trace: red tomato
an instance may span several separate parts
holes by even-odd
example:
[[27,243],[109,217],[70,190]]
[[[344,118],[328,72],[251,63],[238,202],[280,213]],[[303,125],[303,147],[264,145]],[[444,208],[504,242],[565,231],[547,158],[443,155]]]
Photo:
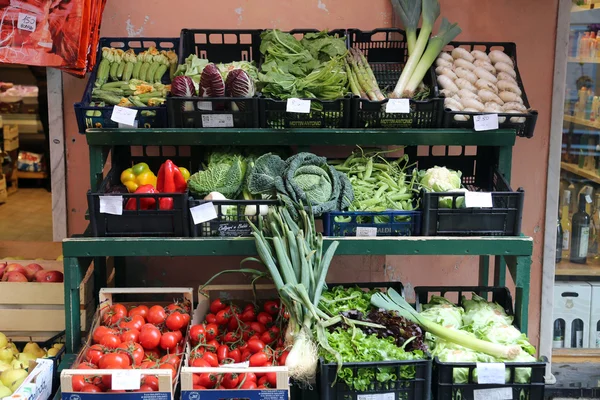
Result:
[[130,359],[132,365],[136,366],[140,365],[143,361],[145,356],[144,350],[140,344],[132,342],[128,342],[126,343],[122,343],[119,347],[120,352],[128,355]]
[[270,300],[271,301],[266,301],[263,308],[265,312],[269,313],[271,316],[275,316],[279,313],[280,309],[278,301]]
[[268,384],[272,387],[276,387],[277,385],[277,374],[274,372],[267,372],[265,376],[267,379]]
[[95,365],[98,365],[98,363],[101,357],[105,354],[105,350],[104,347],[98,344],[93,344],[86,352],[85,359],[91,363]]
[[229,332],[224,336],[223,341],[226,343],[234,343],[238,341],[239,340],[239,336],[237,333],[233,332]]
[[[161,336],[160,341],[160,347],[165,350],[172,350],[176,347],[179,340],[178,335],[174,332],[166,332]],[[181,333],[178,334],[181,335]]]
[[207,388],[203,386],[199,385],[193,385],[193,390],[206,390]]
[[217,349],[217,355],[219,363],[220,363],[224,362],[222,361],[228,358],[229,353],[229,349],[227,345],[220,345]]
[[248,349],[247,349],[242,352],[241,359],[242,363],[244,361],[248,361],[252,354]]
[[269,384],[267,376],[265,375],[266,376],[262,376],[258,381],[258,385],[261,386],[269,386]]
[[257,389],[257,385],[256,382],[252,381],[250,381],[246,380],[241,386],[240,388],[243,389]]
[[101,339],[99,344],[105,347],[110,349],[114,349],[118,347],[121,343],[121,339],[117,335],[111,334],[105,334]]
[[228,352],[228,358],[232,359],[234,363],[238,363],[241,362],[241,353],[239,349],[234,349]]
[[281,333],[280,328],[274,325],[268,329],[268,331],[273,333],[275,337],[278,337]]
[[160,331],[155,327],[153,328],[148,328],[144,329],[140,332],[139,339],[140,343],[144,349],[149,350],[156,348],[160,344],[161,340],[161,336]]
[[168,363],[176,367],[176,368],[179,366],[181,359],[178,355],[174,354],[168,354],[161,358],[160,362],[163,363]]
[[171,331],[173,332],[176,338],[178,343],[182,341],[183,339],[182,332],[179,330],[175,330],[177,331]]
[[150,387],[154,390],[152,391],[158,391],[159,386],[158,377],[153,375],[144,375],[142,379],[141,383]]
[[167,317],[167,315],[163,307],[161,306],[156,305],[149,308],[147,319],[146,317],[147,322],[155,325],[159,325],[164,323]]
[[232,316],[232,318],[230,319],[228,324],[227,327],[229,331],[236,331],[239,326],[239,318],[242,316],[239,314],[235,315],[237,316]]
[[219,299],[217,299],[210,303],[210,312],[214,314],[215,314],[222,310],[226,308],[226,305]]
[[283,366],[285,365],[289,352],[290,351],[286,350],[282,352],[282,353],[279,357],[277,361],[278,361],[278,365]]
[[125,306],[121,304],[114,304],[105,311],[102,316],[102,320],[104,325],[114,325],[123,318],[127,317],[127,310]]
[[[241,375],[244,375],[246,381],[250,381],[255,382],[257,381],[257,378],[255,374],[251,372],[247,373]],[[240,380],[242,380],[242,376],[240,376]]]
[[155,391],[151,386],[143,384],[139,387],[141,388],[134,392],[151,392]]
[[248,342],[248,347],[249,351],[253,354],[261,352],[265,347],[265,343],[264,343],[260,340],[253,339]]
[[97,369],[97,366],[89,362],[82,362],[75,368],[80,369]]
[[158,349],[147,350],[146,348],[145,353],[144,361],[155,361],[159,359],[160,359],[161,355]]
[[270,344],[274,342],[276,340],[276,336],[270,331],[266,331],[260,335],[260,340],[266,344]]
[[234,389],[238,386],[239,380],[239,375],[235,373],[226,373],[228,374],[224,374],[222,382],[222,384],[225,388],[230,389]]
[[142,369],[153,369],[158,367],[158,362],[154,361],[143,361],[139,368]]
[[99,386],[92,384],[84,384],[82,388],[81,387],[81,392],[95,393],[99,393],[103,391],[102,390]]
[[219,364],[217,355],[214,353],[210,352],[206,352],[202,355],[202,359],[207,361],[210,365],[212,367],[218,367]]
[[190,363],[191,366],[194,367],[211,367],[210,363],[206,360],[204,359],[200,356],[196,357],[192,357]]
[[86,383],[86,380],[84,375],[74,375],[72,378],[72,387],[74,392],[80,392],[83,387]]
[[173,331],[182,329],[186,326],[185,317],[184,319],[184,314],[178,311],[175,311],[167,317],[166,321],[166,325],[168,329]]
[[147,317],[149,309],[148,307],[144,305],[140,305],[140,306],[135,307],[130,310],[128,316],[131,317],[138,315],[144,318],[144,319]]
[[256,321],[266,326],[271,324],[273,320],[273,317],[268,313],[264,312],[260,312],[257,316],[257,317]]
[[242,321],[247,322],[251,322],[256,320],[256,313],[253,307],[250,309],[244,310],[240,318]]
[[142,317],[138,315],[133,315],[135,316],[125,318],[120,321],[119,326],[122,329],[135,329],[140,330],[145,323],[145,319]]
[[174,380],[176,376],[177,371],[176,367],[168,363],[166,363],[159,365],[158,369],[166,369],[171,370],[171,374],[172,380]]
[[205,346],[206,351],[216,352],[216,351],[220,344],[217,340],[213,339],[206,343],[206,348]]
[[208,389],[210,389],[214,387],[217,381],[217,377],[213,374],[203,373],[199,375],[199,385],[204,387]]
[[131,366],[131,361],[128,355],[123,353],[109,353],[102,356],[99,361],[98,365],[100,369],[107,369],[106,366],[115,366],[115,368],[120,368],[124,369],[127,367]]
[[121,342],[125,343],[130,342],[137,342],[139,338],[140,333],[139,330],[135,329],[130,329],[123,332],[122,333],[120,337],[121,341]]
[[[101,378],[102,385],[107,388],[112,389],[112,375],[103,375]],[[103,367],[103,369],[121,369],[121,365],[109,364],[108,364]]]
[[216,318],[215,314],[209,313],[208,315],[207,313],[205,320],[206,324],[215,323],[216,323]]
[[250,367],[259,367],[268,366],[268,357],[265,353],[261,352],[252,355],[249,360],[249,363]]
[[216,313],[216,323],[219,325],[226,325],[228,324],[231,317],[231,315],[228,310],[224,309],[222,309]]
[[104,326],[98,326],[94,331],[92,335],[93,342],[95,343],[99,343],[101,338],[105,335],[108,334],[116,334],[117,332],[115,329]]
[[261,334],[266,331],[266,329],[265,325],[259,322],[251,322],[249,325],[250,327],[255,333],[260,334]]
[[190,334],[190,339],[194,345],[200,342],[204,342],[205,338],[205,327],[202,323],[197,325],[193,325],[191,326],[189,336]]
[[217,324],[211,323],[206,326],[206,330],[205,334],[208,341],[210,341],[216,338],[219,334],[219,328]]
[[177,302],[176,303],[172,303],[170,304],[166,307],[166,311],[171,312],[171,313],[176,311],[185,312],[185,309],[183,305]]

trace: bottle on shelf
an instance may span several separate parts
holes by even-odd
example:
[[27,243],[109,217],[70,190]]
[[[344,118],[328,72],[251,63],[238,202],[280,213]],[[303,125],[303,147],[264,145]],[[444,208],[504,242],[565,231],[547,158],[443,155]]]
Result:
[[598,259],[600,256],[600,194],[595,194],[591,217],[590,233],[589,246],[588,253],[593,255],[594,260]]
[[561,225],[560,214],[557,220],[557,229],[556,250],[556,258],[555,262],[558,264],[562,259],[563,247],[562,249],[563,241],[563,231]]
[[598,31],[596,35],[596,57],[597,59],[600,58],[600,31]]
[[593,96],[591,103],[590,115],[589,119],[592,123],[593,122],[598,118],[598,107],[600,103],[600,98],[597,96]]
[[588,195],[580,192],[578,207],[578,211],[573,216],[571,224],[572,232],[572,236],[570,252],[570,261],[574,263],[585,264],[587,259],[590,229],[590,217],[586,212],[586,206],[591,200]]
[[576,118],[581,119],[585,119],[585,111],[587,106],[587,102],[588,96],[587,90],[584,86],[579,90],[578,95],[578,101],[576,105],[576,115],[575,113]]
[[589,52],[588,57],[592,59],[595,59],[596,57],[596,34],[595,32],[591,32],[589,42]]
[[571,348],[583,348],[583,329],[584,327],[582,319],[576,319],[572,322],[571,337]]
[[561,202],[562,206],[561,217],[562,239],[562,247],[563,257],[568,257],[570,248],[571,230],[570,214],[571,190],[563,190],[563,197]]
[[553,348],[563,348],[564,346],[564,335],[565,329],[564,325],[565,323],[563,319],[558,319],[554,321],[553,343]]

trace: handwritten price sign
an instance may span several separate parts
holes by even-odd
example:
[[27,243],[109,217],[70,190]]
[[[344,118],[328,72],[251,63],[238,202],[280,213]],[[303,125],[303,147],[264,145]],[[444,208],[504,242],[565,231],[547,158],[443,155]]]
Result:
[[479,131],[494,130],[498,129],[499,125],[498,124],[498,114],[485,114],[481,115],[477,115],[473,116],[474,123],[474,127],[475,131]]
[[36,20],[35,16],[30,15],[22,13],[19,13],[18,16],[18,26],[17,24],[18,29],[22,30],[26,30],[32,32],[34,32],[36,28]]

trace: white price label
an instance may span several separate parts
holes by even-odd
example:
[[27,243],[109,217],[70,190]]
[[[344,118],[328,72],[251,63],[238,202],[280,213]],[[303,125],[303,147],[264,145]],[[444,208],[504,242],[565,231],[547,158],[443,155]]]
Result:
[[212,111],[212,104],[211,102],[207,102],[201,101],[202,102],[198,102],[197,105],[198,110]]
[[357,400],[395,400],[395,394],[393,393],[380,393],[376,394],[368,394],[358,395],[356,396]]
[[512,400],[513,398],[512,388],[508,387],[503,388],[487,389],[473,390],[473,400]]
[[217,218],[217,213],[214,206],[212,202],[209,202],[190,208],[190,212],[192,216],[195,225],[212,220]]
[[386,102],[386,107],[385,112],[388,113],[410,113],[410,103],[409,99],[389,99],[387,103]]
[[465,193],[465,208],[489,208],[493,207],[492,194],[488,192],[473,192],[469,191]]
[[134,126],[137,113],[137,110],[124,107],[117,106],[115,105],[111,116],[111,120],[115,122],[130,126]]
[[357,227],[356,230],[356,236],[359,237],[373,237],[377,236],[377,228],[375,227]]
[[205,128],[230,128],[234,126],[233,120],[233,116],[230,114],[206,114],[202,116],[202,126]]
[[140,389],[141,379],[141,375],[139,371],[131,370],[118,370],[112,374],[111,381],[111,390],[136,390]]
[[100,213],[115,215],[123,215],[123,196],[99,196],[100,204]]
[[475,131],[479,131],[494,130],[498,129],[499,126],[498,121],[498,114],[486,114],[482,115],[477,115],[473,116],[474,123],[474,127]]
[[478,384],[505,384],[505,375],[506,369],[504,363],[481,363],[477,362],[477,368]]
[[26,30],[32,32],[34,32],[36,28],[36,18],[35,16],[23,13],[19,13],[18,16],[18,23],[17,28],[21,30]]
[[590,195],[586,195],[585,198],[587,204],[592,203],[592,199],[591,199]]
[[248,368],[249,366],[249,361],[245,361],[245,362],[236,363],[228,364],[223,364],[219,366],[222,368]]
[[311,102],[310,100],[306,100],[295,98],[291,98],[287,100],[286,107],[286,112],[295,113],[310,113]]

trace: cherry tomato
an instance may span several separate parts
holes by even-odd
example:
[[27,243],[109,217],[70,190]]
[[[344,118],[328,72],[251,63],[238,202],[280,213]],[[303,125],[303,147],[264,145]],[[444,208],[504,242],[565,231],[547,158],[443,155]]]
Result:
[[207,324],[216,323],[216,318],[215,314],[210,313],[208,314],[207,314],[205,319]]
[[239,375],[235,373],[226,373],[228,374],[224,374],[222,382],[222,384],[225,388],[230,389],[235,389],[237,386],[239,382]]
[[130,329],[121,333],[121,337],[120,335],[121,342],[125,343],[130,342],[136,342],[138,341],[140,332],[136,329]]
[[234,343],[238,341],[239,339],[239,335],[235,332],[229,332],[224,336],[223,341],[226,343]]
[[118,347],[121,343],[121,339],[117,335],[111,334],[105,334],[101,339],[99,344],[105,347],[110,349],[114,349]]
[[265,385],[260,385],[256,387],[258,388],[256,389],[262,390],[269,389],[269,387]]
[[272,332],[270,331],[266,331],[260,335],[260,340],[266,344],[270,344],[276,340],[276,338]]
[[242,363],[244,361],[248,361],[252,354],[249,349],[247,349],[242,352],[241,359]]
[[202,359],[207,361],[210,365],[212,367],[218,367],[219,364],[217,355],[214,353],[210,352],[206,352],[202,355]]
[[[241,375],[244,375],[246,381],[250,381],[255,382],[257,381],[257,378],[255,374],[251,372],[247,373]],[[242,378],[244,377],[240,376],[240,380],[244,379]]]
[[220,344],[217,340],[213,339],[207,343],[205,348],[207,351],[216,352],[216,351]]
[[102,390],[99,386],[92,384],[84,384],[80,391],[83,392],[94,393],[98,393],[102,392]]
[[158,391],[159,385],[158,377],[154,375],[144,375],[142,379],[141,384],[146,385],[152,388],[154,392],[155,391]]
[[159,330],[155,327],[151,328],[142,329],[139,335],[139,339],[140,343],[144,349],[149,350],[155,349],[159,345],[161,341],[161,335]]
[[239,326],[239,320],[241,316],[241,314],[236,314],[236,315],[231,317],[227,326],[228,330],[231,331],[236,331]]
[[274,325],[268,329],[268,331],[273,333],[275,337],[278,337],[281,333],[280,328]]
[[211,323],[206,326],[206,329],[205,334],[208,341],[210,341],[216,338],[219,334],[219,328],[217,324]]
[[105,354],[105,350],[104,347],[98,344],[94,344],[86,351],[85,360],[95,365],[98,365],[98,363],[101,357]]
[[138,315],[146,319],[149,309],[148,307],[144,305],[140,305],[140,306],[135,307],[130,310],[128,316],[131,317]]
[[267,372],[265,376],[267,379],[268,384],[272,387],[276,387],[277,385],[277,374],[274,372]]
[[201,357],[201,355],[196,356],[198,357],[191,357],[190,365],[193,367],[211,367],[210,363],[206,360]]
[[166,325],[168,329],[173,331],[182,329],[186,326],[185,317],[184,319],[184,314],[178,311],[175,311],[167,317],[166,321]]
[[154,391],[152,387],[148,385],[142,384],[138,390],[134,392],[152,392]]
[[204,342],[205,338],[205,327],[202,323],[197,325],[193,325],[191,326],[189,336],[190,334],[190,339],[194,345],[200,342]]
[[220,363],[224,362],[222,361],[228,358],[229,353],[229,349],[227,345],[222,345],[217,348],[217,356],[219,363]]
[[240,318],[242,321],[247,322],[251,322],[256,320],[256,313],[254,309],[252,308],[250,309],[244,310]]
[[259,335],[266,331],[266,329],[265,325],[259,322],[251,322],[249,325],[252,330]]
[[102,321],[104,325],[114,325],[123,318],[127,316],[127,310],[125,306],[121,304],[114,304],[105,311],[102,315]]
[[121,353],[109,353],[102,356],[99,361],[98,365],[100,369],[107,369],[106,366],[115,366],[116,368],[120,368],[124,369],[127,367],[131,366],[131,362],[130,358],[127,354]]
[[128,342],[126,343],[122,343],[118,348],[120,352],[128,355],[130,359],[132,365],[138,366],[143,362],[145,355],[144,350],[140,344],[132,342]]
[[248,347],[249,351],[253,354],[261,352],[265,347],[265,343],[264,343],[260,340],[259,340],[253,339],[255,340],[250,340],[248,343]]
[[282,353],[279,357],[277,361],[278,361],[278,365],[283,366],[285,365],[289,352],[290,351],[286,350],[282,352]]
[[273,320],[273,317],[268,313],[264,312],[260,312],[257,316],[257,317],[256,321],[266,326],[271,324]]
[[241,351],[238,349],[234,349],[228,352],[228,358],[232,359],[234,363],[238,363],[241,362]]
[[258,367],[267,366],[268,364],[268,357],[264,352],[260,352],[252,355],[249,360],[249,363],[250,367]]
[[278,301],[270,300],[271,301],[266,301],[263,308],[265,312],[269,313],[271,316],[275,316],[279,313],[280,309],[279,303]]
[[[160,347],[165,350],[173,350],[176,346],[179,340],[178,335],[174,332],[166,332],[161,336],[160,341]],[[178,334],[181,335],[181,333]]]
[[215,387],[217,381],[217,377],[213,374],[205,373],[203,373],[199,375],[199,385],[207,388],[208,389],[214,388],[214,385]]
[[265,375],[266,376],[262,376],[258,381],[258,385],[261,386],[269,386],[269,384],[267,376]]
[[119,328],[124,329],[135,329],[140,330],[145,323],[145,322],[144,318],[138,315],[135,315],[131,317],[126,317],[122,319],[119,323]]
[[222,299],[217,299],[210,303],[210,312],[214,314],[215,314],[224,309],[227,307],[221,300]]
[[203,386],[199,385],[193,385],[193,390],[206,390],[207,388]]
[[155,325],[159,325],[164,323],[167,317],[167,315],[163,307],[161,306],[156,305],[154,306],[153,306],[149,309],[147,319],[146,317],[147,322]]
[[243,389],[257,389],[257,385],[256,382],[252,381],[250,381],[246,380],[241,386],[240,388]]

